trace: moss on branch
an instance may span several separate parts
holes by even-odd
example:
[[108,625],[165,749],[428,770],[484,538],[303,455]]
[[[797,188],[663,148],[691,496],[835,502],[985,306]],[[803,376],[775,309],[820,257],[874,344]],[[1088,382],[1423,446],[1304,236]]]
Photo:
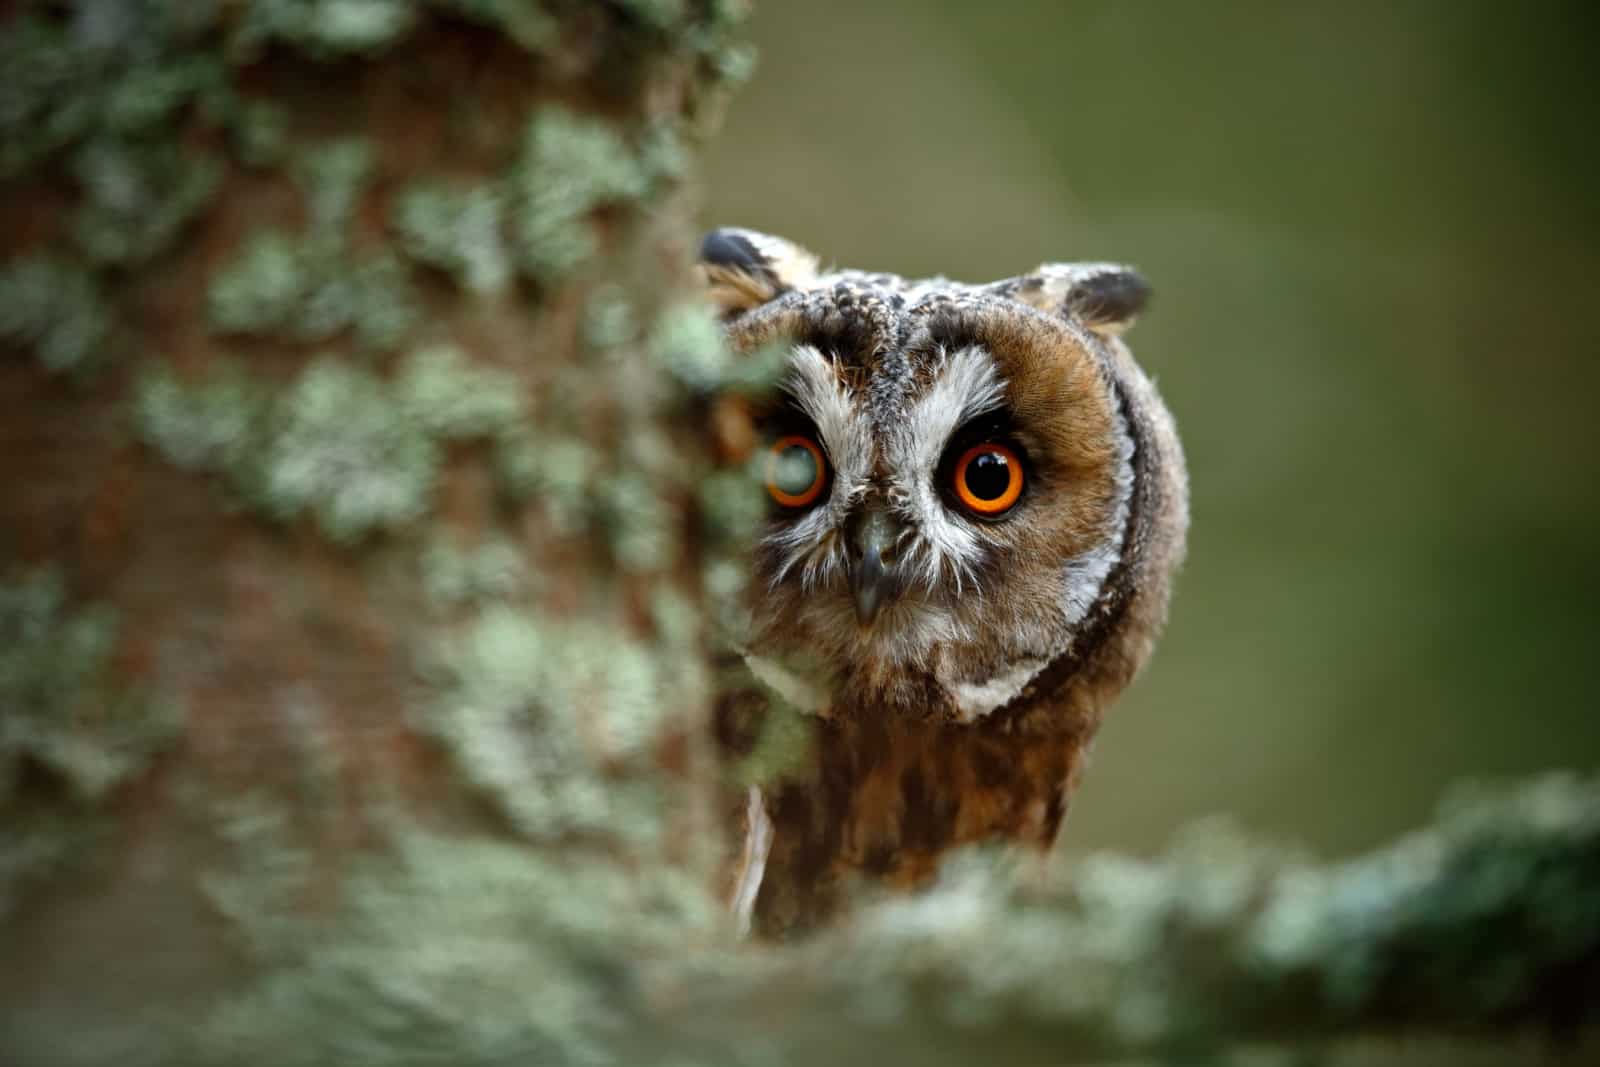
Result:
[[[718,1019],[759,1018],[795,1050],[795,1062],[866,1062],[853,1050],[914,1045],[928,1064],[959,1063],[975,1041],[1005,1048],[1021,1063],[1101,1062],[1114,1056],[1216,1054],[1242,1045],[1281,1044],[1307,1051],[1356,1037],[1586,1037],[1600,990],[1600,903],[1585,887],[1600,884],[1600,780],[1553,775],[1505,790],[1462,792],[1446,804],[1435,824],[1379,851],[1343,863],[1316,865],[1291,849],[1261,844],[1216,821],[1195,826],[1164,859],[1145,861],[1107,855],[1032,871],[982,851],[957,858],[925,896],[881,902],[815,943],[761,963],[762,980],[716,973],[705,980]],[[761,1012],[761,1003],[789,1003],[781,1021]]]

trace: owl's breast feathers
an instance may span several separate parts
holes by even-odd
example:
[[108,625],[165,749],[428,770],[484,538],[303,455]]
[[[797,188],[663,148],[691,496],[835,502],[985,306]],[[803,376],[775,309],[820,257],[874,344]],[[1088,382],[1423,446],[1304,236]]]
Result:
[[755,909],[755,929],[768,936],[799,931],[815,925],[834,911],[853,880],[863,876],[897,887],[913,887],[933,876],[943,856],[955,847],[997,838],[1045,847],[1056,837],[1088,736],[1059,735],[1048,738],[944,723],[855,718],[817,721],[810,775],[792,780],[765,794],[764,803],[772,828],[770,852]]

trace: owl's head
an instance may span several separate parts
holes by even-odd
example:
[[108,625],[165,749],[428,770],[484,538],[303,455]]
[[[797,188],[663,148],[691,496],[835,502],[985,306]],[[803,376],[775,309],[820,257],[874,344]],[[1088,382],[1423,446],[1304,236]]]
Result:
[[1119,337],[1145,303],[1148,287],[1131,269],[1107,264],[1052,264],[1026,275],[978,286],[854,271],[822,272],[813,256],[787,241],[746,230],[717,230],[702,244],[702,270],[733,347],[745,352],[780,342],[789,354],[779,402],[767,414],[763,458],[770,513],[755,555],[754,624],[746,657],[757,676],[791,702],[823,714],[911,714],[968,722],[1019,709],[1034,719],[1093,716],[1142,663],[1164,618],[1170,576],[1181,556],[1187,513],[1184,465],[1169,415]]

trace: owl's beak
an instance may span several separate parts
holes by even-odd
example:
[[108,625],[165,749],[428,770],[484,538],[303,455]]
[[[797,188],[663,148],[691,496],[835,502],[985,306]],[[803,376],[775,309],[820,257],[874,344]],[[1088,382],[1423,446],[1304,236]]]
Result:
[[885,512],[873,510],[863,516],[852,537],[854,550],[851,577],[858,620],[864,626],[872,623],[883,605],[893,594],[897,585],[896,567],[898,546],[902,529],[899,523]]

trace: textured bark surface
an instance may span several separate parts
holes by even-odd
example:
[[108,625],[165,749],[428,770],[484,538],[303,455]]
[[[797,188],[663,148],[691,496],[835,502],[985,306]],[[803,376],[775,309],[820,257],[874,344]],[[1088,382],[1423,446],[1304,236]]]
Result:
[[[570,1057],[626,1013],[628,997],[578,973],[579,957],[649,943],[651,909],[715,922],[707,893],[716,845],[700,783],[708,604],[703,578],[737,537],[737,477],[716,481],[699,398],[718,381],[716,326],[686,299],[695,235],[681,191],[692,135],[743,58],[728,42],[737,4],[350,1],[205,4],[81,0],[5,5],[0,181],[0,641],[0,794],[8,839],[0,872],[0,1026],[8,1063],[264,1058],[323,1062],[354,1043],[406,1051],[414,1041],[473,1060],[504,1047]],[[509,998],[548,983],[571,987],[543,1009],[453,1013],[444,970],[407,973],[397,954],[440,952],[484,973],[461,923],[531,973],[483,980]]]

